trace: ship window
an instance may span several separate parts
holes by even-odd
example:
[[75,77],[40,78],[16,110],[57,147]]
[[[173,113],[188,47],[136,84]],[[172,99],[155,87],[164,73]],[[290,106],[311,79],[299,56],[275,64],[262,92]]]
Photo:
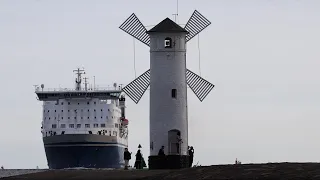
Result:
[[60,118],[63,119],[63,117]]
[[85,124],[85,128],[90,128],[90,124]]
[[77,124],[77,128],[81,128],[81,124]]
[[88,105],[91,103],[87,102]]
[[70,119],[70,117],[67,118]]
[[79,102],[78,105],[80,104]]
[[177,90],[176,89],[172,89],[172,93],[171,91],[172,98],[176,98],[177,92]]
[[106,116],[106,119],[108,119],[108,116]]
[[97,118],[95,117],[94,117],[95,119]]
[[56,120],[56,117],[55,118]]
[[103,109],[100,110],[103,111]]
[[89,119],[89,117],[86,118]]
[[114,118],[113,115],[112,118]]
[[167,48],[171,48],[172,46],[172,39],[168,37],[166,39],[165,37],[164,43],[164,47]]
[[94,113],[96,110],[97,109],[94,109]]
[[107,110],[110,111],[110,109]]
[[76,119],[76,117],[73,118]]
[[61,124],[61,128],[65,128],[67,126],[65,124]]
[[101,115],[101,120],[103,118]]
[[93,103],[96,104],[96,102]]
[[49,121],[51,119],[49,116]]
[[70,112],[70,110],[67,111]]
[[83,119],[83,117],[80,118]]
[[106,125],[104,124],[99,125],[102,127],[106,127]]
[[52,124],[52,128],[56,128],[58,126],[56,124]]
[[49,111],[50,110],[46,111],[49,112]]
[[60,111],[63,112],[63,110]]
[[83,112],[83,109],[81,109],[81,112]]
[[88,111],[89,113],[89,108]]
[[55,111],[56,113],[56,110]]
[[68,105],[70,105],[70,102],[68,102]]
[[118,124],[115,124],[115,127],[118,128]]
[[44,119],[46,120],[46,116]]
[[94,124],[94,128],[98,128],[98,124]]
[[113,131],[113,135],[116,136],[117,136],[117,132],[115,131]]
[[69,124],[69,128],[74,128],[74,124]]
[[61,102],[61,105],[63,105],[63,102]]

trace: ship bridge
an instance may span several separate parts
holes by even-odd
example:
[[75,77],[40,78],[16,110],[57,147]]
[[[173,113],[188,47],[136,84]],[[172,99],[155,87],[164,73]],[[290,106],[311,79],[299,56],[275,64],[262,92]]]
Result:
[[120,99],[120,94],[121,96],[122,91],[119,87],[119,89],[112,89],[105,88],[89,90],[82,89],[84,90],[70,89],[45,89],[41,88],[41,90],[38,86],[35,91],[38,97],[38,100],[43,101],[55,101],[61,99],[68,99],[70,98],[75,99],[80,98],[78,99],[94,98],[98,98],[102,100],[109,100],[107,99],[115,100]]
[[[79,68],[73,71],[77,73],[77,77],[75,80],[75,89],[64,88],[52,89],[44,89],[44,83],[43,85],[42,83],[40,87],[36,85],[35,86],[35,92],[38,96],[38,100],[43,101],[56,101],[62,99],[88,99],[97,98],[101,100],[114,100],[121,99],[120,94],[121,96],[122,88],[119,86],[118,88],[116,83],[113,84],[113,88],[97,88],[96,89],[95,84],[93,88],[88,88],[88,86],[87,77],[83,78],[80,75],[85,74],[84,70],[83,70]],[[85,87],[83,88],[81,87],[82,79],[84,79],[84,83]]]

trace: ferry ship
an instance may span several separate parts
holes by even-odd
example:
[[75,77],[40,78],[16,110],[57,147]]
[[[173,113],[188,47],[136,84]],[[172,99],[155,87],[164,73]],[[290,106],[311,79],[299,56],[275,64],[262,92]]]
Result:
[[[78,68],[75,72],[77,76],[75,80],[75,89],[60,88],[54,89],[45,89],[43,84],[39,86],[35,86],[35,91],[38,100],[43,102],[43,115],[41,131],[44,145],[45,152],[49,169],[57,169],[83,167],[84,168],[124,168],[124,163],[123,156],[124,150],[128,145],[128,121],[125,116],[125,97],[122,92],[121,87],[114,83],[112,88],[88,88],[87,78],[81,78],[85,73],[83,69]],[[84,79],[84,87],[81,86]]]

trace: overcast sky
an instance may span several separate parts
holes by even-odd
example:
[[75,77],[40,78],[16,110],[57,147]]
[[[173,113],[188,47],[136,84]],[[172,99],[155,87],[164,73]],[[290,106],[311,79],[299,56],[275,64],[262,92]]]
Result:
[[[180,0],[178,23],[185,24],[195,8],[213,23],[200,34],[201,66],[201,75],[216,86],[202,103],[196,97],[189,89],[189,144],[195,147],[195,162],[204,165],[234,163],[236,157],[244,163],[291,161],[319,161],[320,140],[320,58],[320,1],[314,0],[264,0],[214,0]],[[96,77],[96,84],[106,86],[115,82],[126,84],[135,78],[133,62],[133,38],[118,28],[133,11],[148,29],[167,17],[174,19],[172,14],[176,12],[176,0],[120,0],[114,1],[92,0],[0,0],[0,80],[1,84],[0,103],[0,164],[7,168],[46,168],[47,164],[40,130],[42,117],[42,103],[36,100],[33,85],[44,83],[46,87],[74,87],[74,68],[84,67],[91,81]],[[129,149],[135,153],[140,142],[146,159],[149,153],[149,93],[148,91],[137,105],[127,98],[127,116],[130,122]],[[149,68],[149,50],[147,46],[135,40],[136,48],[136,74],[140,75]],[[187,67],[199,75],[198,36],[188,42]]]

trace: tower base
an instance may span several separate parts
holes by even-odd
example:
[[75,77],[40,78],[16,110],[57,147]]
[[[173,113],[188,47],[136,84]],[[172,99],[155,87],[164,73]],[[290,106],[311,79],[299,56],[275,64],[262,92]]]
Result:
[[165,156],[149,156],[148,165],[149,163],[149,169],[175,169],[188,168],[189,166],[189,155],[167,155]]

